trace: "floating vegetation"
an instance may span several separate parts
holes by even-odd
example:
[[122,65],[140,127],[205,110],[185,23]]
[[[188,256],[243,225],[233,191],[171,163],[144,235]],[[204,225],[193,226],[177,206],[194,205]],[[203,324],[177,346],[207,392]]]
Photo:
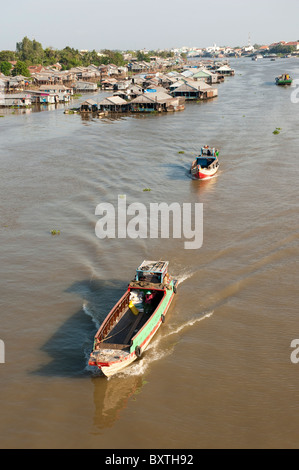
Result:
[[184,154],[186,152],[182,151],[178,151],[179,154]]
[[280,133],[281,128],[279,128],[277,127],[273,132],[274,135],[276,135]]
[[76,108],[71,108],[73,109],[68,109],[64,111],[64,114],[76,114],[78,113],[78,109]]
[[149,188],[144,188],[143,191],[151,191],[151,189]]
[[51,234],[54,235],[60,235],[60,230],[53,230],[55,229],[51,230]]

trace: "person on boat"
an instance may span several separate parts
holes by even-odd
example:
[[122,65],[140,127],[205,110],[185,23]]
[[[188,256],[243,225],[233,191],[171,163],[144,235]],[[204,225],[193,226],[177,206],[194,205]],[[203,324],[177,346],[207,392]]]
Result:
[[144,308],[144,312],[147,313],[151,313],[153,308],[152,303],[153,298],[155,297],[155,293],[151,292],[152,291],[148,291],[145,293]]

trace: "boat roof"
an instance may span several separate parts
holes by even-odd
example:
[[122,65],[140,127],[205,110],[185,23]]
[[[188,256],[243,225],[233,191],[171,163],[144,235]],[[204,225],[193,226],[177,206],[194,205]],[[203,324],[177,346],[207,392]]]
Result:
[[144,260],[141,264],[137,269],[137,271],[147,272],[160,273],[164,272],[165,270],[168,266],[169,262],[167,261],[156,261]]

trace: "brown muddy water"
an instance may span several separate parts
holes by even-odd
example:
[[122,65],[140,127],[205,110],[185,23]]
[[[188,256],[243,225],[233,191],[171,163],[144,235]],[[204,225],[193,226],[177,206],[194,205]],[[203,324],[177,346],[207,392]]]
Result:
[[[231,60],[237,74],[218,86],[220,95],[213,101],[189,104],[180,113],[135,117],[127,116],[114,120],[65,115],[62,107],[50,111],[7,114],[0,120],[1,302],[0,338],[5,348],[5,362],[0,363],[0,448],[197,449],[212,448],[298,448],[299,410],[299,363],[291,360],[291,341],[299,337],[298,304],[298,193],[299,105],[290,101],[295,88],[276,87],[274,80],[279,73],[287,72],[299,79],[299,59],[253,60],[247,59]],[[124,291],[136,268],[145,259],[169,259],[171,273],[180,280],[178,292],[165,322],[142,358],[122,373],[107,380],[92,371],[87,365],[94,335],[105,316]],[[140,202],[147,206],[153,202],[203,203],[203,245],[198,249],[184,249],[184,238],[99,239],[95,234],[96,206],[104,201],[117,205],[118,195],[126,195],[127,203]],[[220,149],[220,169],[217,177],[205,182],[192,181],[188,172],[192,160],[202,145],[207,143]],[[51,236],[51,230],[60,230],[60,235]],[[272,133],[280,127],[278,136]]]

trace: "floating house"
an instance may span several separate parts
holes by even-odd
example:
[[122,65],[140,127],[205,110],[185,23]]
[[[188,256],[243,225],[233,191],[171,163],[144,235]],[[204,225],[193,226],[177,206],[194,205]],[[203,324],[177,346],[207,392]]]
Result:
[[202,100],[213,98],[217,96],[218,96],[218,89],[216,88],[211,87],[211,86],[203,81],[199,81],[198,84],[198,88],[200,92],[200,99],[204,99]]
[[223,81],[221,75],[217,73],[214,73],[209,70],[205,69],[202,69],[198,71],[193,75],[193,80],[200,80],[204,81],[209,84],[216,83],[220,83],[218,82]]
[[80,112],[86,113],[97,112],[98,110],[98,104],[95,100],[89,99],[80,104]]
[[37,90],[28,90],[27,92],[31,97],[31,99],[32,103],[49,104],[54,104],[59,102],[58,96],[54,93],[50,92],[45,92]]
[[129,110],[132,112],[150,112],[161,111],[162,109],[161,105],[155,98],[150,96],[147,94],[142,94],[130,101],[129,106]]
[[44,93],[49,93],[54,94],[58,97],[58,101],[62,102],[66,102],[70,101],[70,98],[74,91],[70,88],[68,88],[63,85],[54,85],[48,84],[50,85],[43,85],[40,87],[40,91]]
[[121,112],[127,112],[129,107],[128,102],[124,99],[118,96],[109,96],[111,97],[107,97],[98,103],[98,110],[100,111]]
[[184,109],[184,100],[176,98],[166,93],[162,92],[147,92],[138,96],[129,103],[129,110],[132,112],[161,112],[176,111]]
[[96,92],[98,88],[96,83],[92,82],[84,81],[77,81],[75,84],[74,88],[76,92]]
[[174,87],[172,92],[171,92],[174,97],[184,97],[186,101],[187,100],[199,100],[200,98],[200,91],[198,88],[187,83],[184,83],[177,87]]
[[236,73],[235,72],[229,65],[226,64],[221,66],[215,70],[218,74],[226,76],[232,76]]
[[29,106],[32,104],[30,94],[21,93],[19,94],[5,94],[4,97],[4,102],[1,106],[8,107],[24,107]]

